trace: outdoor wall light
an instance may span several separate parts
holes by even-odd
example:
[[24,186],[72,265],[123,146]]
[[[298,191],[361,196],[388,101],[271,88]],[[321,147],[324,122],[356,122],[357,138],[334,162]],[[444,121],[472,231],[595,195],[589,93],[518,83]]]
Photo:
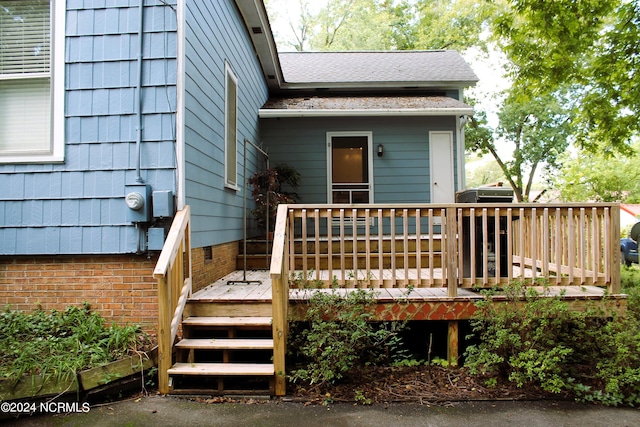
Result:
[[382,157],[384,152],[384,148],[382,144],[379,144],[377,147],[377,155],[378,157]]

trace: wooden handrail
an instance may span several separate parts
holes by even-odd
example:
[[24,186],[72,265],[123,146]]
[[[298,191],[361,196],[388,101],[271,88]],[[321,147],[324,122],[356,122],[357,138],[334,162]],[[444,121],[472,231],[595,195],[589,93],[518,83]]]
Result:
[[289,220],[288,205],[280,204],[278,208],[273,241],[270,274],[272,281],[272,326],[274,346],[274,356],[273,360],[275,376],[275,382],[274,387],[276,395],[281,396],[286,394],[286,369],[285,362],[288,327],[289,283],[289,268],[288,257],[289,245],[288,226]]
[[169,392],[169,380],[168,371],[172,363],[172,349],[181,320],[186,301],[191,294],[192,280],[190,223],[190,207],[186,206],[176,214],[153,273],[158,285],[158,383],[160,393],[165,394]]

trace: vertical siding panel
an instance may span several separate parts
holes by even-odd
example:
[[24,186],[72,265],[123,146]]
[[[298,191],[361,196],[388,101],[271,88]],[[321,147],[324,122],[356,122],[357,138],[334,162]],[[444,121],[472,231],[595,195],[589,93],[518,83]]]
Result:
[[[237,159],[239,184],[244,181],[243,172],[242,144],[245,137],[257,144],[262,143],[257,118],[258,110],[268,98],[267,89],[260,66],[255,56],[251,42],[234,2],[228,0],[213,2],[199,0],[186,3],[186,13],[185,113],[186,197],[195,219],[192,230],[192,242],[195,247],[241,239],[243,229],[243,192],[224,188],[224,71],[226,60],[238,78],[238,146]],[[247,153],[248,175],[252,174],[264,161],[249,147]]]

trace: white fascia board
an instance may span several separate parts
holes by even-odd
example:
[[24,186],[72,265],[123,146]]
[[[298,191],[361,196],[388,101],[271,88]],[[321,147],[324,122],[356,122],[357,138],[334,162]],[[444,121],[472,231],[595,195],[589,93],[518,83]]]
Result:
[[293,91],[300,90],[333,90],[338,89],[343,90],[370,91],[372,87],[379,89],[405,89],[409,88],[422,89],[435,89],[442,90],[453,89],[462,90],[467,87],[474,87],[477,81],[425,82],[418,82],[414,81],[400,82],[383,82],[372,81],[370,82],[322,82],[300,83],[283,82],[280,86],[282,90],[289,90]]
[[423,109],[259,109],[259,118],[292,118],[315,117],[369,117],[392,116],[452,116],[473,115],[473,108],[427,108]]

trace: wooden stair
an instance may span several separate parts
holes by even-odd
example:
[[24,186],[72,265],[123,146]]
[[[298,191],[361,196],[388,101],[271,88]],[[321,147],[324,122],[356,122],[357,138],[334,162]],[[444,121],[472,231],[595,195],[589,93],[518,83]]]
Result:
[[201,317],[192,316],[182,320],[183,339],[175,344],[176,362],[169,370],[171,394],[273,394],[274,367],[272,362],[273,352],[273,340],[271,336],[271,317],[263,317],[203,316]]

